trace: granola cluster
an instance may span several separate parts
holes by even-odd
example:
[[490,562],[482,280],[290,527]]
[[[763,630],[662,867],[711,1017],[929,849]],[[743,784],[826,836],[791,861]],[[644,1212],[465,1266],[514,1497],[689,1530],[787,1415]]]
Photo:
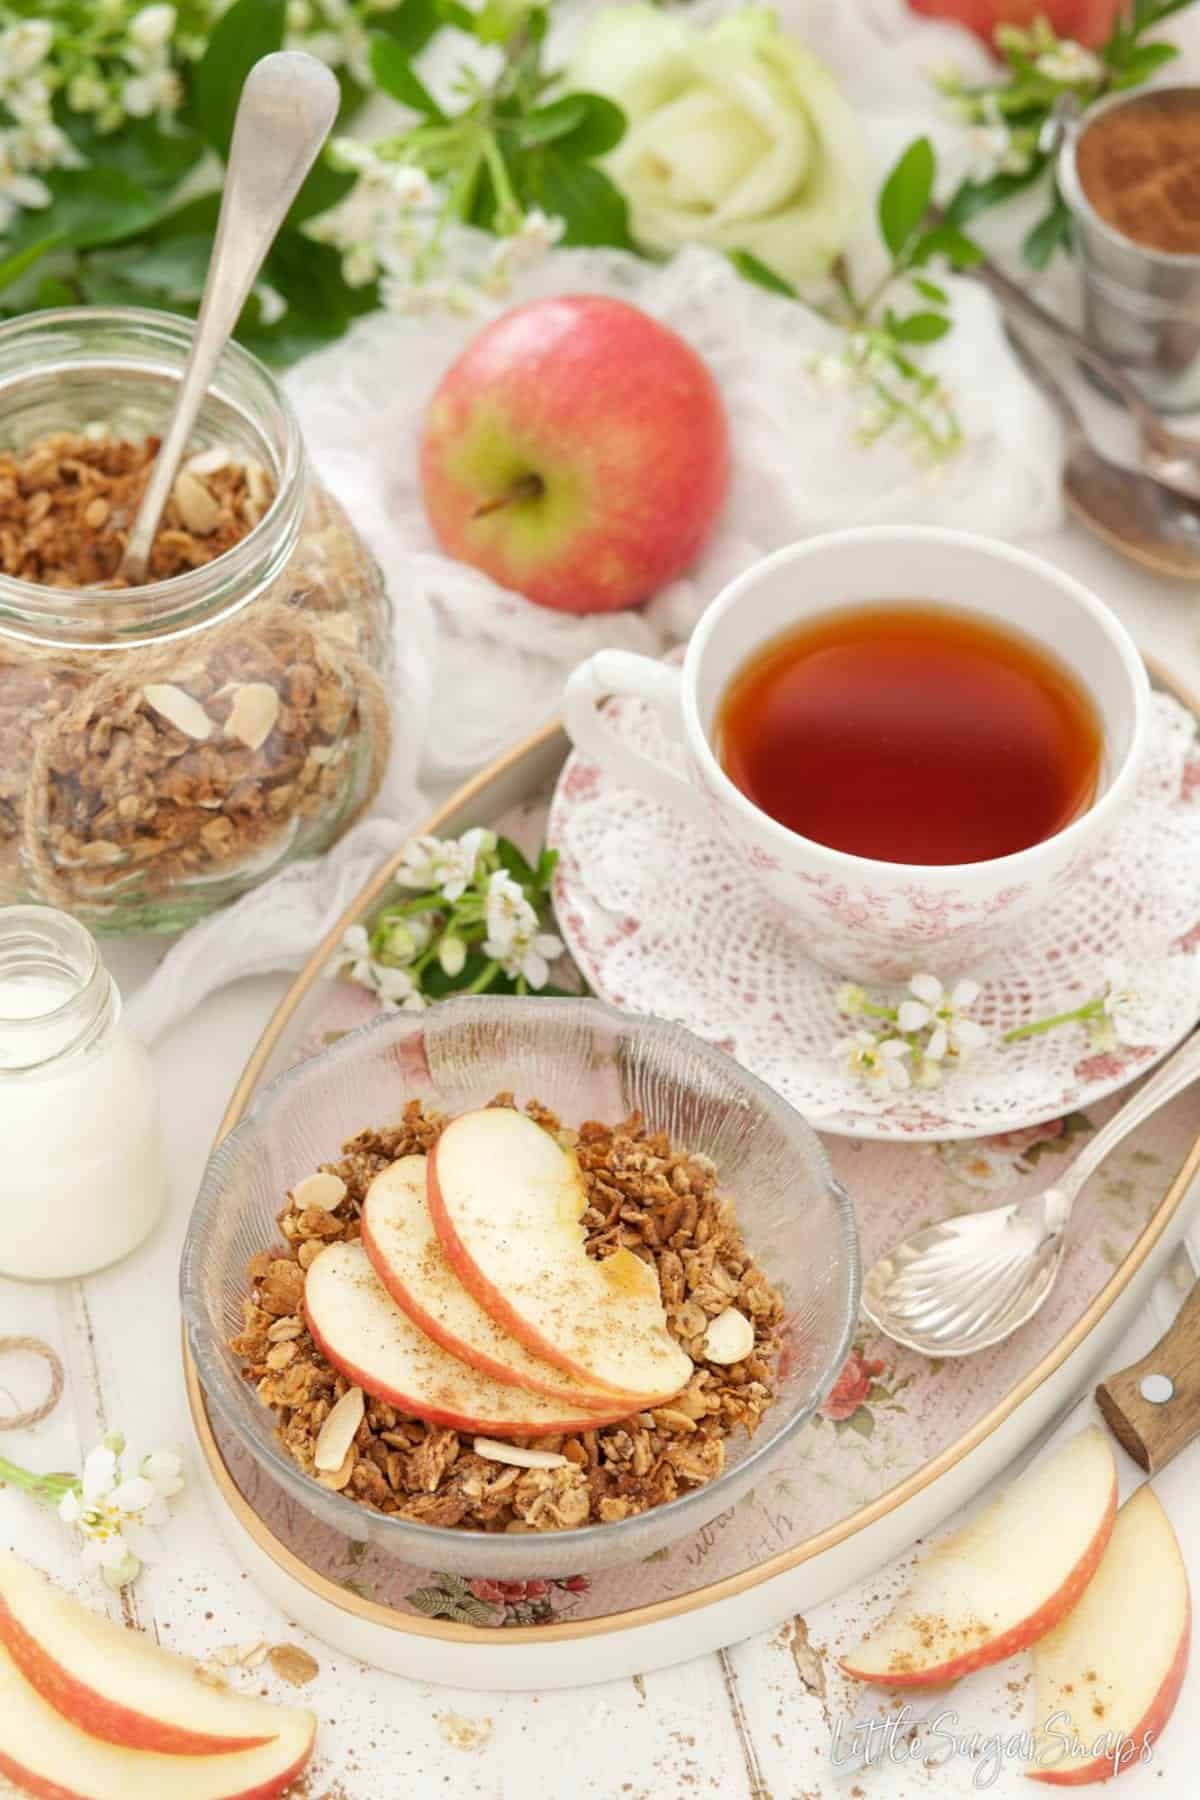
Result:
[[[6,575],[53,587],[125,586],[118,570],[129,533],[161,442],[155,435],[136,441],[105,435],[63,433],[42,437],[21,452],[0,449],[0,565]],[[179,471],[152,549],[149,571],[151,580],[167,579],[208,563],[242,539],[264,515],[275,491],[263,466],[219,448],[198,452]]]
[[[184,923],[260,879],[286,857],[325,850],[374,794],[386,764],[390,729],[388,696],[376,668],[387,636],[386,603],[378,572],[340,507],[314,486],[298,543],[277,583],[241,612],[165,644],[133,649],[60,650],[0,635],[0,904],[32,897],[66,907],[112,929]],[[155,445],[59,436],[36,443],[20,459],[0,452],[0,569],[57,587],[112,580]],[[210,561],[248,532],[271,501],[270,482],[259,466],[212,448],[192,458],[179,475],[155,549],[154,575],[168,577]]]
[[[336,1206],[286,1204],[278,1219],[286,1245],[251,1259],[243,1331],[230,1341],[259,1397],[277,1416],[279,1438],[296,1463],[319,1482],[371,1508],[434,1525],[500,1532],[542,1531],[617,1521],[669,1501],[723,1472],[726,1439],[739,1428],[751,1434],[775,1397],[775,1363],[783,1303],[747,1250],[730,1201],[718,1194],[716,1173],[709,1159],[672,1148],[664,1133],[647,1134],[637,1114],[615,1127],[593,1121],[565,1132],[556,1117],[534,1102],[527,1109],[537,1122],[575,1149],[590,1202],[584,1217],[589,1253],[601,1258],[623,1245],[656,1268],[670,1331],[696,1364],[687,1388],[668,1405],[576,1436],[510,1440],[561,1454],[567,1463],[552,1469],[514,1467],[478,1455],[469,1434],[425,1423],[369,1396],[353,1441],[337,1471],[319,1473],[313,1458],[323,1423],[351,1384],[323,1358],[305,1328],[303,1309],[305,1270],[328,1243],[358,1237],[361,1207],[373,1177],[401,1156],[428,1153],[447,1121],[413,1101],[397,1126],[362,1132],[345,1144],[342,1160],[324,1165],[346,1188]],[[705,1359],[709,1322],[734,1306],[753,1324],[754,1346],[741,1362],[723,1365]]]

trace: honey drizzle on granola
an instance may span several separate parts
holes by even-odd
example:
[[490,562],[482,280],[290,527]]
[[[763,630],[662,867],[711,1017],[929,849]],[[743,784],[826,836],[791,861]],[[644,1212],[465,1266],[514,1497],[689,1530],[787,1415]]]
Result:
[[[634,1415],[622,1424],[562,1437],[537,1437],[538,1447],[562,1452],[569,1466],[552,1470],[505,1467],[475,1455],[469,1435],[427,1424],[369,1396],[356,1439],[340,1471],[315,1478],[363,1505],[434,1525],[520,1533],[616,1521],[672,1499],[722,1473],[726,1437],[739,1427],[751,1434],[776,1395],[775,1359],[783,1302],[748,1253],[729,1202],[717,1193],[716,1172],[708,1159],[672,1149],[664,1133],[647,1134],[637,1114],[615,1127],[591,1121],[572,1133],[535,1101],[526,1111],[575,1152],[587,1191],[588,1253],[602,1259],[621,1246],[655,1267],[672,1334],[697,1364],[689,1385],[669,1406]],[[300,1467],[313,1475],[313,1450],[322,1422],[350,1384],[319,1354],[303,1323],[304,1270],[327,1243],[358,1237],[360,1207],[373,1177],[402,1155],[427,1153],[447,1121],[413,1101],[397,1127],[363,1131],[345,1145],[342,1160],[325,1166],[347,1183],[347,1195],[335,1211],[286,1205],[278,1218],[288,1249],[252,1258],[244,1330],[231,1341],[262,1401],[276,1412],[281,1442]],[[735,1303],[755,1325],[755,1351],[733,1367],[706,1363],[703,1338],[710,1319]],[[512,1096],[501,1094],[492,1104],[512,1105]]]

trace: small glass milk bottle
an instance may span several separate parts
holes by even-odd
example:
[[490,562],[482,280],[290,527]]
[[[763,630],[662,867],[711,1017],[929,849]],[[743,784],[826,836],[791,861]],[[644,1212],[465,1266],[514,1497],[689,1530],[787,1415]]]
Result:
[[148,1054],[123,1026],[120,996],[87,930],[67,915],[49,907],[30,904],[0,910],[0,1274],[30,1281],[77,1277],[118,1261],[144,1239],[163,1212],[165,1185],[154,1080]]

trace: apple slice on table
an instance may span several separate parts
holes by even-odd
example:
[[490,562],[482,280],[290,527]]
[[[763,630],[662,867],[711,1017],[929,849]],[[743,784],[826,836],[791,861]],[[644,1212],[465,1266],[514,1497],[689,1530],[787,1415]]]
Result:
[[606,1415],[588,1411],[576,1403],[565,1402],[499,1382],[464,1363],[433,1341],[400,1309],[380,1283],[361,1242],[330,1244],[311,1264],[306,1275],[304,1309],[311,1334],[328,1361],[361,1389],[418,1418],[460,1430],[494,1436],[537,1436],[586,1431],[629,1416],[630,1406],[615,1401]]
[[93,1614],[12,1553],[0,1553],[0,1643],[42,1698],[92,1736],[111,1743],[176,1755],[212,1755],[270,1744],[280,1733],[281,1710],[259,1699],[213,1688],[197,1678],[196,1663],[158,1647],[150,1638]]
[[502,1329],[463,1285],[446,1259],[433,1225],[427,1197],[427,1159],[419,1154],[399,1159],[375,1178],[369,1189],[361,1216],[361,1239],[379,1279],[393,1299],[424,1333],[461,1361],[500,1382],[556,1398],[587,1410],[612,1413],[612,1397],[538,1358]]
[[1099,1427],[1089,1427],[995,1498],[978,1516],[940,1543],[917,1566],[911,1591],[840,1665],[854,1678],[902,1688],[938,1685],[1004,1659],[1043,1636],[1071,1609],[1095,1572],[1112,1530],[1117,1498],[1117,1475],[1110,1441]]
[[669,1334],[654,1270],[625,1248],[600,1262],[587,1255],[582,1217],[587,1200],[579,1166],[543,1128],[515,1109],[496,1107],[462,1114],[442,1132],[429,1159],[429,1203],[433,1223],[449,1263],[464,1286],[498,1324],[536,1356],[628,1402],[631,1411],[666,1402],[685,1386],[692,1372],[691,1361]]
[[[276,1733],[267,1743],[227,1753],[207,1755],[168,1755],[133,1744],[113,1744],[91,1734],[87,1727],[58,1711],[26,1680],[7,1651],[0,1649],[0,1774],[40,1800],[268,1800],[283,1793],[305,1767],[312,1749],[316,1723],[311,1712],[271,1707]],[[190,1675],[195,1691],[198,1730],[207,1724],[209,1703],[220,1695]]]
[[[1037,1644],[1034,1653],[1036,1696],[1034,1763],[1025,1771],[1031,1778],[1055,1785],[1081,1785],[1106,1779],[1139,1761],[1144,1746],[1149,1756],[1179,1697],[1187,1664],[1190,1639],[1190,1596],[1187,1570],[1172,1526],[1151,1487],[1143,1484],[1118,1512],[1112,1534],[1096,1573],[1072,1612]],[[1094,1754],[1075,1754],[1072,1740]]]

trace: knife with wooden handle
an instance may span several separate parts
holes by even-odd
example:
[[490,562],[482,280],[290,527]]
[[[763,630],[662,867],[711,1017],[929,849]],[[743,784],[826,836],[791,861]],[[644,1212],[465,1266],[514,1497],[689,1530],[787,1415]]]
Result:
[[1200,1285],[1198,1281],[1165,1334],[1148,1354],[1130,1367],[1107,1377],[1095,1390],[1095,1400],[1109,1429],[1129,1455],[1150,1475],[1158,1472],[1200,1433]]

